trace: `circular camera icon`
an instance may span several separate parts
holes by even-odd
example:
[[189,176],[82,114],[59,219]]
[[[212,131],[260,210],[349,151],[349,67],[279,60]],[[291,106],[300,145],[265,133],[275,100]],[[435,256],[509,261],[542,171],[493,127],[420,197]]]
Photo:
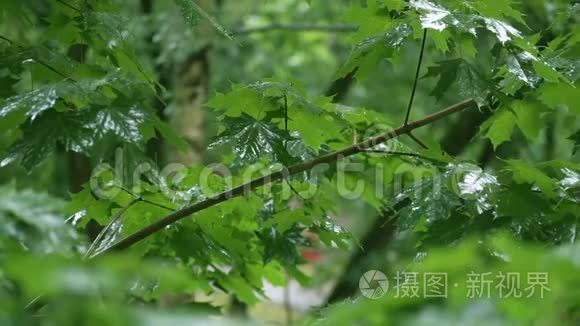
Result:
[[378,299],[384,296],[387,292],[389,287],[389,283],[387,278],[385,274],[380,271],[376,270],[369,270],[363,274],[359,280],[359,288],[363,296],[372,299]]

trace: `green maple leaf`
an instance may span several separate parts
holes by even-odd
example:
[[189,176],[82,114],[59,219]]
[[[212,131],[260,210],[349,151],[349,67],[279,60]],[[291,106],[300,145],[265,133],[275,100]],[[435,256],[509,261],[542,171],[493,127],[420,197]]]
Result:
[[451,88],[451,86],[455,85],[460,95],[464,98],[473,98],[480,106],[486,104],[487,98],[490,91],[490,83],[486,77],[480,73],[478,69],[465,60],[461,59],[452,59],[438,62],[436,66],[429,67],[427,72],[422,78],[433,77],[440,77],[431,94],[439,101]]
[[478,29],[484,28],[493,33],[502,44],[517,38],[521,38],[521,33],[516,29],[501,19],[505,16],[516,18],[519,22],[523,23],[521,16],[516,10],[512,9],[509,2],[502,4],[494,0],[492,4],[485,1],[469,1],[465,2],[453,1],[446,2],[445,6],[439,3],[426,0],[414,0],[410,2],[410,6],[419,12],[419,17],[423,27],[439,31],[443,31],[447,29],[454,29],[462,33],[464,32],[476,35]]
[[58,98],[56,86],[45,86],[32,91],[17,95],[6,99],[0,103],[0,118],[3,118],[15,112],[24,110],[27,116],[34,120],[39,115],[43,112],[51,108],[55,105]]
[[560,106],[565,106],[571,111],[578,113],[580,113],[580,105],[577,104],[580,103],[580,90],[577,86],[571,85],[564,83],[554,84],[550,83],[542,86],[538,91],[540,94],[540,99],[543,103],[552,108],[556,108]]
[[545,107],[539,103],[530,101],[516,101],[510,105],[517,118],[516,122],[519,128],[529,140],[534,141],[538,138],[540,131],[546,126],[541,114],[546,111]]
[[387,10],[378,5],[376,0],[369,0],[366,7],[354,6],[344,15],[344,20],[349,23],[354,24],[358,26],[358,30],[351,36],[354,43],[358,43],[372,36],[374,36],[392,28],[395,22],[391,20]]
[[437,65],[428,67],[428,71],[422,78],[435,77],[440,77],[434,89],[432,90],[431,95],[436,97],[437,100],[440,100],[445,94],[448,89],[455,83],[462,60],[460,59],[452,59],[454,60],[449,60],[437,62]]
[[289,129],[297,131],[304,144],[311,148],[316,152],[324,145],[326,145],[332,148],[345,144],[344,136],[341,133],[342,121],[331,116],[325,115],[317,115],[306,111],[292,110],[289,115]]
[[64,208],[65,202],[48,194],[31,190],[16,190],[14,184],[0,185],[0,247],[4,250],[9,249],[12,254],[24,251],[30,253],[72,253],[74,246],[80,244],[80,237],[69,224],[65,224]]
[[219,111],[223,111],[225,116],[232,117],[238,117],[244,114],[246,114],[256,119],[261,119],[265,113],[266,113],[274,108],[269,106],[269,102],[261,96],[256,89],[240,84],[233,84],[231,91],[226,94],[222,93],[217,93],[207,104],[208,107],[215,109]]
[[404,9],[405,5],[406,5],[405,0],[382,0],[382,1],[387,7],[390,10],[400,11]]
[[468,0],[464,2],[466,6],[471,6],[480,13],[485,16],[498,19],[501,19],[505,17],[513,18],[518,22],[524,25],[526,24],[522,16],[521,12],[513,8],[515,1],[511,0]]
[[509,166],[508,169],[512,171],[514,180],[518,183],[528,183],[536,185],[545,195],[551,198],[556,196],[556,191],[557,185],[556,180],[548,176],[539,169],[531,165],[526,163],[519,160],[507,160]]
[[399,23],[380,33],[369,37],[356,44],[351,52],[348,60],[338,73],[339,77],[343,77],[356,70],[355,76],[359,79],[362,79],[374,72],[379,62],[393,56],[395,52],[412,33],[412,29],[409,24],[400,21]]
[[573,141],[574,143],[573,151],[573,155],[576,154],[577,151],[580,150],[580,130],[576,132],[566,139]]
[[83,153],[90,157],[99,153],[104,147],[109,147],[121,143],[133,144],[142,148],[147,140],[154,134],[153,129],[157,122],[148,112],[132,107],[116,107],[104,108],[100,110],[85,110],[74,112],[59,112],[51,110],[22,125],[23,137],[9,148],[7,155],[0,164],[2,166],[19,160],[26,168],[32,168],[52,154],[58,145],[62,145],[65,150],[74,152]]
[[269,219],[264,223],[264,227],[269,227],[276,226],[276,229],[281,233],[283,233],[290,229],[297,223],[302,223],[308,225],[312,222],[312,217],[308,215],[307,211],[303,209],[297,209],[295,210],[286,210],[276,213],[273,217]]
[[516,123],[516,117],[510,110],[504,109],[497,113],[482,125],[481,129],[483,130],[488,129],[485,138],[490,139],[495,149],[504,142],[510,140]]
[[288,163],[293,161],[293,156],[287,151],[287,144],[295,140],[288,132],[280,129],[275,124],[257,120],[247,114],[243,114],[236,118],[228,117],[223,120],[223,130],[208,147],[211,149],[218,147],[226,146],[232,150],[236,157],[237,164],[245,165],[249,162],[255,162],[266,156],[272,162]]
[[533,191],[529,185],[525,184],[522,185],[516,184],[511,186],[505,191],[500,192],[497,205],[497,211],[501,216],[505,216],[521,218],[528,218],[541,212],[548,211],[550,206],[543,196]]
[[403,192],[399,197],[400,203],[406,198],[410,198],[410,203],[401,210],[397,223],[400,228],[404,230],[414,229],[416,227],[426,227],[438,220],[444,220],[450,218],[454,210],[462,204],[460,198],[445,186],[437,190],[434,186],[434,180],[427,178],[414,182],[413,186]]

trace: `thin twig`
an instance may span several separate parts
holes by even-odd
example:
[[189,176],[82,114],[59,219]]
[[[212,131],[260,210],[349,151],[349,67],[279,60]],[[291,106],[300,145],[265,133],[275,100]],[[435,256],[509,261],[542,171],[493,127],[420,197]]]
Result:
[[80,13],[82,13],[82,11],[78,8],[77,8],[62,0],[56,0],[56,1],[69,8]]
[[420,70],[423,58],[424,51],[426,40],[427,33],[427,29],[425,28],[424,30],[419,57],[414,80],[412,90],[407,109],[404,125],[407,125],[410,117],[410,113],[411,111],[418,82]]
[[370,153],[381,154],[385,154],[401,156],[405,156],[418,158],[424,160],[433,162],[438,163],[444,162],[433,158],[431,158],[415,153],[403,152],[396,151],[380,150],[375,150],[369,149],[371,150],[367,150],[364,152]]
[[[288,104],[287,95],[288,94],[284,93],[284,116],[285,116],[284,120],[285,128],[285,132],[288,132]],[[284,147],[286,151],[287,149],[287,140],[284,140]]]
[[425,144],[419,139],[411,133],[408,133],[408,136],[412,139],[418,144],[425,149],[428,149],[428,146]]
[[0,34],[0,39],[4,40],[9,43],[11,44],[15,43],[13,41],[1,35]]
[[209,208],[237,196],[243,195],[253,189],[285,178],[289,176],[309,170],[319,165],[334,162],[340,159],[360,153],[379,144],[398,137],[398,136],[409,133],[415,129],[432,123],[445,117],[471,107],[475,103],[473,99],[468,99],[432,114],[420,120],[415,121],[391,131],[363,141],[338,151],[330,153],[308,161],[291,166],[283,171],[277,171],[233,188],[207,199],[176,211],[160,219],[128,236],[104,250],[100,253],[125,249],[176,222],[202,210]]
[[140,201],[151,205],[155,206],[171,211],[176,211],[176,209],[165,205],[161,204],[145,199],[143,197],[139,197]]
[[[37,58],[33,59],[33,60],[48,69],[66,79],[68,79],[76,83],[76,80],[71,77],[66,75],[42,60]],[[16,45],[17,47],[24,48],[24,46],[19,44],[18,44],[12,40],[11,40],[4,36],[0,35],[0,39],[4,40],[12,45]]]
[[364,151],[367,153],[384,154],[396,155],[401,156],[407,156],[425,159],[429,159],[419,154],[414,153],[402,152],[397,151],[379,150],[369,149]]
[[219,24],[213,16],[209,14],[193,0],[191,0],[191,4],[195,7],[197,13],[207,20],[213,27],[215,29],[220,32],[220,33],[231,41],[235,42],[237,45],[241,46],[241,44],[235,39],[230,31],[226,30],[223,26]]
[[256,27],[238,28],[233,31],[233,35],[244,35],[269,32],[277,30],[281,31],[304,32],[320,32],[343,33],[358,31],[358,26],[354,25],[344,24],[331,25],[308,23],[290,23],[286,24],[282,23],[273,23],[269,25]]
[[60,76],[64,78],[64,79],[68,79],[76,83],[76,80],[69,76],[59,71],[55,68],[51,66],[43,61],[38,59],[33,59],[41,65],[55,73]]
[[150,204],[158,207],[163,208],[170,211],[174,211],[177,209],[171,207],[148,200],[139,195],[138,195],[122,186],[117,185],[114,187],[116,187],[128,193],[128,194],[142,202]]
[[288,179],[288,178],[283,179],[285,180],[287,184],[290,188],[300,199],[304,200],[304,199],[299,193],[291,184]]
[[[285,92],[284,97],[284,109],[285,121],[284,119],[285,127],[285,132],[288,132],[288,104],[287,95]],[[288,179],[288,178],[283,179],[285,180],[287,184],[290,188],[300,199],[304,200],[304,199],[299,193],[291,184]],[[284,145],[286,151],[287,149],[287,140],[284,140]]]

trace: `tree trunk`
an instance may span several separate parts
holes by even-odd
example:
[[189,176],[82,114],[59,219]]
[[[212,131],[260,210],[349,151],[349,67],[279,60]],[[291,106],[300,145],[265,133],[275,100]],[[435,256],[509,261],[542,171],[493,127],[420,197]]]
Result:
[[169,122],[172,127],[185,139],[190,146],[188,151],[184,152],[180,152],[174,151],[170,153],[170,160],[173,162],[179,162],[188,165],[201,162],[204,149],[204,120],[203,105],[208,101],[209,73],[209,46],[207,46],[192,55],[183,66],[177,79],[177,83],[175,87],[175,98],[176,110],[171,114]]
[[[68,174],[69,192],[74,193],[81,191],[84,184],[89,181],[91,174],[91,164],[87,157],[81,154],[73,152],[66,153],[66,155]],[[69,48],[67,54],[69,58],[79,63],[83,63],[89,47],[85,44],[72,44]]]
[[[176,110],[171,114],[169,121],[170,125],[185,139],[190,146],[188,152],[181,152],[173,151],[169,154],[171,162],[178,162],[189,165],[196,163],[201,163],[205,147],[204,128],[204,118],[203,105],[208,101],[210,67],[209,58],[209,53],[211,46],[211,40],[214,33],[214,29],[209,22],[205,21],[198,28],[197,35],[208,41],[203,47],[189,57],[187,61],[182,64],[175,79],[175,88],[174,86]],[[196,2],[204,11],[211,12],[214,7],[214,0],[202,0]]]

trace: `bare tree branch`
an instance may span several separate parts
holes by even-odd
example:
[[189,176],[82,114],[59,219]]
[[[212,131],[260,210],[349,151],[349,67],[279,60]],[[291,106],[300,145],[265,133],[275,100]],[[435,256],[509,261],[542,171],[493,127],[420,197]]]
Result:
[[473,106],[474,102],[473,99],[469,99],[432,114],[422,119],[409,123],[398,128],[380,135],[355,144],[341,150],[301,163],[291,166],[282,171],[277,171],[233,188],[200,202],[176,211],[166,216],[119,241],[99,254],[111,251],[125,249],[172,224],[193,214],[216,205],[237,196],[239,196],[258,187],[277,181],[284,179],[285,177],[306,171],[318,165],[328,163],[334,162],[340,159],[360,153],[377,145],[398,137],[404,134],[408,134],[415,129],[432,123],[445,117]]
[[428,146],[418,138],[411,133],[408,133],[408,136],[418,144],[424,149],[428,149]]

